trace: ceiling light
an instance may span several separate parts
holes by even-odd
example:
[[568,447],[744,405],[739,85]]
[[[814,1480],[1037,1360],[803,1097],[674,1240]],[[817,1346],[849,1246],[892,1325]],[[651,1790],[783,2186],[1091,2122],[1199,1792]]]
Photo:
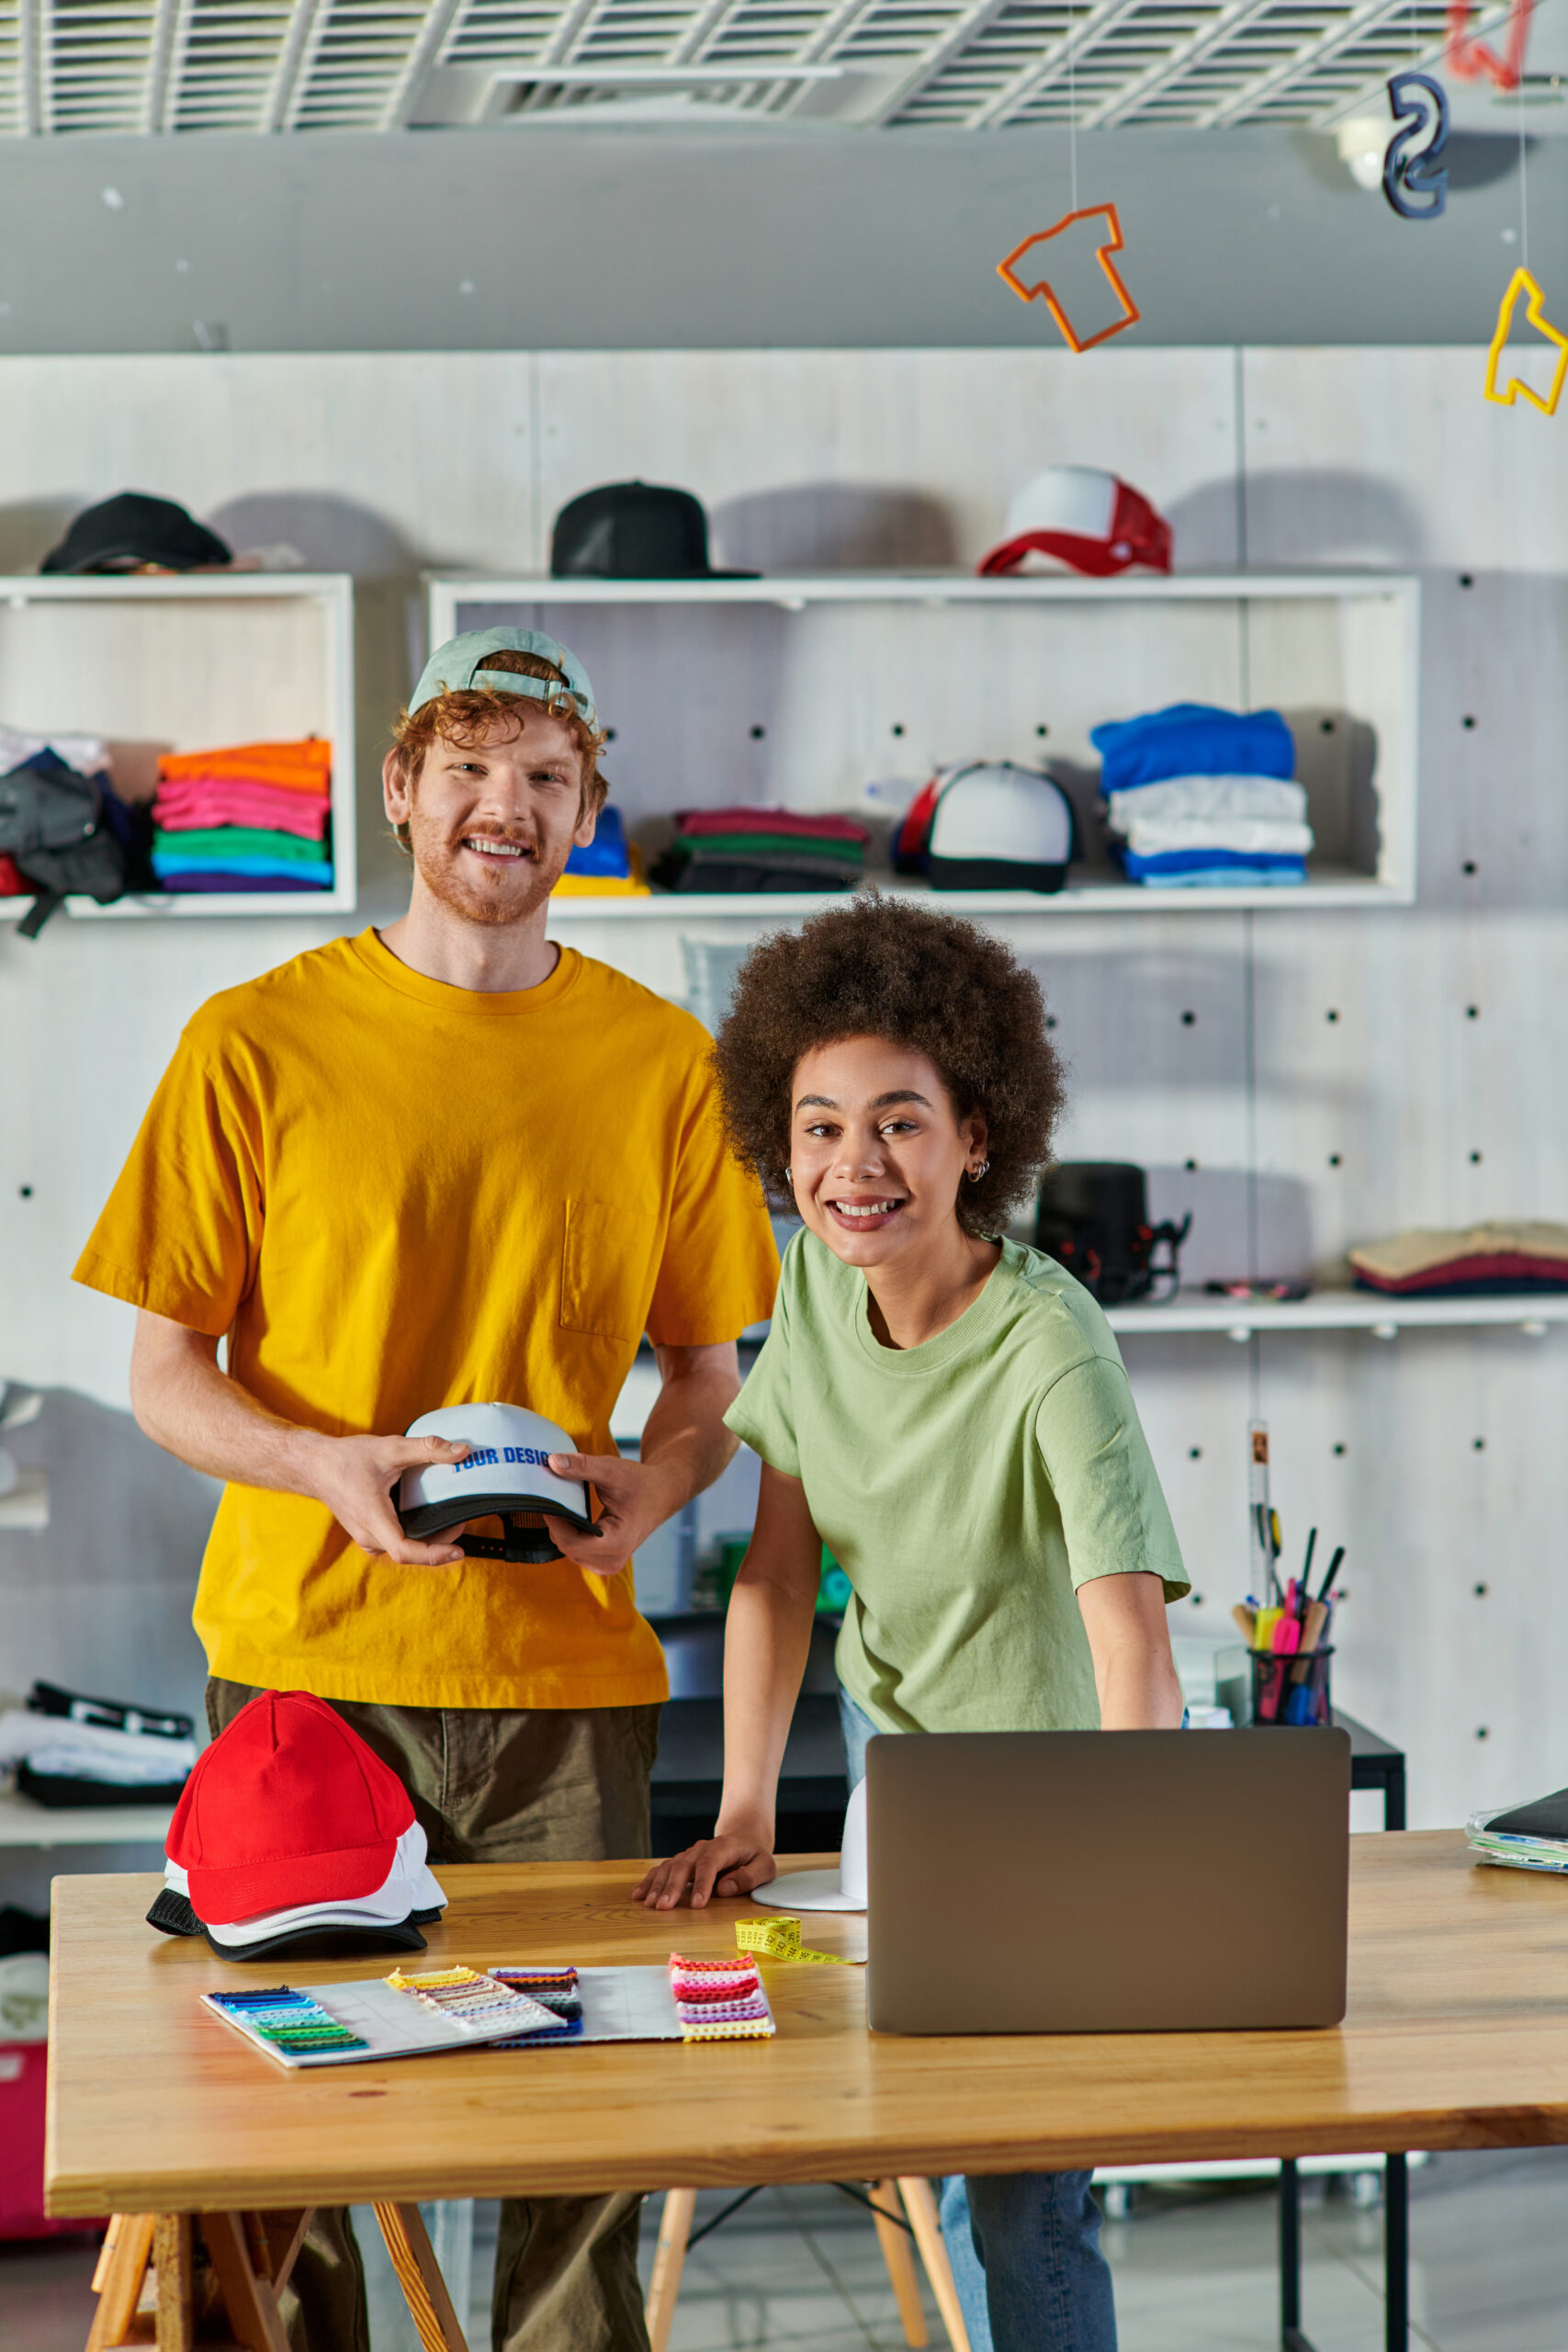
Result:
[[1337,153],[1357,186],[1366,191],[1375,191],[1382,186],[1384,155],[1392,126],[1379,118],[1356,117],[1341,122],[1337,129]]

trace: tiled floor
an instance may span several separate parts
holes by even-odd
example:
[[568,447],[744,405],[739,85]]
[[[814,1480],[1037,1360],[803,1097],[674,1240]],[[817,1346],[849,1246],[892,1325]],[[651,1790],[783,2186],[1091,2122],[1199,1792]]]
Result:
[[[1568,2149],[1440,2157],[1412,2176],[1412,2345],[1422,2352],[1568,2352]],[[863,2211],[827,2188],[765,2191],[689,2256],[671,2352],[765,2352],[765,2347],[810,2347],[810,2352],[897,2352],[903,2340],[873,2227]],[[1130,2219],[1105,2226],[1104,2243],[1115,2270],[1122,2352],[1273,2352],[1278,2342],[1273,2198],[1253,2186],[1144,2191]],[[1320,2352],[1382,2352],[1382,2219],[1309,2182],[1303,2191],[1305,2322]],[[90,2318],[91,2247],[77,2240],[0,2247],[0,2345],[6,2352],[82,2352]],[[488,2344],[488,2276],[493,2245],[494,2207],[477,2211],[469,2344],[479,2352]],[[415,2352],[418,2339],[371,2261],[377,2352]],[[652,2199],[645,2228],[644,2271],[650,2267],[659,2214]],[[697,2226],[728,2201],[717,2192],[698,2199]],[[944,2342],[933,2306],[929,2306],[933,2347]]]

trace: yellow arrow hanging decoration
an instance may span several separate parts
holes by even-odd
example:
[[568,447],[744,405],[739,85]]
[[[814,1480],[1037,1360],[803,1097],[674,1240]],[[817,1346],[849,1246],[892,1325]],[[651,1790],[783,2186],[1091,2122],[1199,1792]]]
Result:
[[[1519,395],[1547,416],[1554,414],[1568,374],[1568,338],[1547,320],[1542,312],[1543,292],[1528,268],[1517,267],[1504,295],[1489,352],[1483,395],[1489,401],[1512,406]],[[1513,323],[1516,303],[1522,293],[1528,297],[1526,316],[1529,325],[1557,348],[1556,364],[1548,393],[1543,399],[1518,377],[1510,376],[1504,388],[1498,389],[1498,379]]]

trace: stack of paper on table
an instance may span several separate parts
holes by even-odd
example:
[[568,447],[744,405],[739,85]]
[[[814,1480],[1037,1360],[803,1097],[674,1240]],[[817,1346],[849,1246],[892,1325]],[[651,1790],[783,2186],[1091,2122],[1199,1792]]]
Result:
[[1568,1789],[1522,1805],[1472,1814],[1465,1826],[1468,1841],[1482,1860],[1505,1866],[1557,1872],[1568,1871]]

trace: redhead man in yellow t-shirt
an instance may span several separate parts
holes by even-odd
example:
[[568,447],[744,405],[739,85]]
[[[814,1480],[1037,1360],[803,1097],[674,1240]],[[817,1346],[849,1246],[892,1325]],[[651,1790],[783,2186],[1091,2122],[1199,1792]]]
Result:
[[[259,1687],[303,1688],[332,1702],[408,1783],[436,1861],[645,1857],[649,1846],[649,1779],[667,1680],[659,1641],[637,1611],[627,1565],[637,1545],[717,1476],[736,1446],[721,1418],[739,1391],[737,1337],[771,1311],[778,1265],[761,1190],[728,1154],[701,1026],[660,998],[547,936],[547,900],[574,844],[589,842],[604,796],[593,693],[582,667],[550,638],[498,628],[457,637],[428,662],[384,766],[385,807],[414,864],[410,911],[387,930],[335,941],[206,1003],[188,1025],[75,1277],[138,1307],[131,1400],[142,1430],[183,1461],[227,1481],[201,1570],[194,1618],[209,1659],[209,1715],[215,1736]],[[448,1403],[496,1399],[525,1406],[567,1429],[582,1450],[549,1466],[594,1484],[603,1510],[598,1542],[550,1521],[563,1557],[545,1567],[509,1567],[403,1536],[390,1494],[404,1467],[467,1450],[401,1434],[418,1416]],[[636,2267],[638,2199],[623,2196],[503,2205],[493,2312],[497,2352],[637,2352],[646,2346]],[[295,2273],[311,2352],[365,2352],[364,2282],[346,2216],[322,2216]],[[663,1380],[635,1464],[615,1456],[608,1419],[645,1330]]]

